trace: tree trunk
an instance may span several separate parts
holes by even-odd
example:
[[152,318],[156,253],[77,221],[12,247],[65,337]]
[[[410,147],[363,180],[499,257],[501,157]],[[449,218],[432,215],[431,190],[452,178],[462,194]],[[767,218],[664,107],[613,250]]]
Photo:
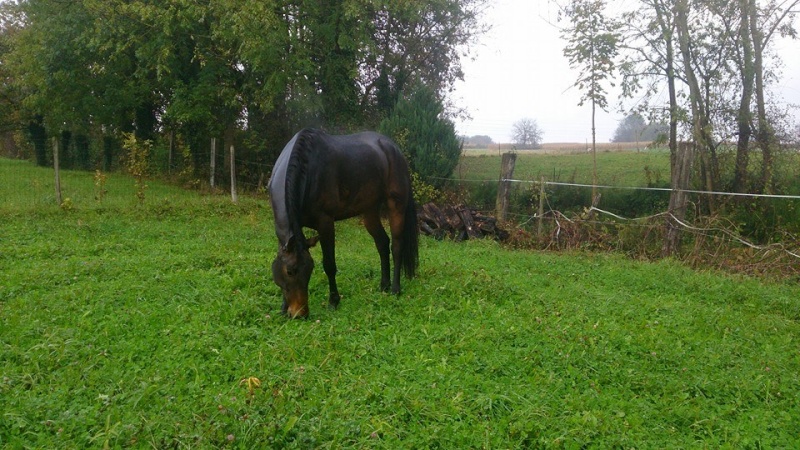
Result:
[[173,127],[169,133],[169,138],[168,161],[168,166],[167,168],[168,174],[171,174],[174,167],[175,140],[175,131]]
[[756,139],[762,152],[763,157],[761,178],[760,182],[763,193],[772,193],[773,155],[773,132],[767,118],[764,88],[763,54],[764,46],[764,37],[758,25],[758,12],[755,0],[749,0],[748,12],[750,16],[750,25],[753,47],[753,61],[755,76],[755,92],[757,108],[757,128]]
[[753,45],[751,37],[751,32],[749,8],[749,0],[739,0],[740,16],[739,38],[742,46],[742,62],[740,67],[742,82],[742,93],[737,114],[737,129],[738,133],[735,172],[733,187],[733,192],[747,192],[748,188],[749,145],[751,134],[751,108],[755,77],[755,71],[753,57]]
[[692,165],[694,158],[694,144],[686,142],[679,144],[674,162],[671,175],[672,191],[670,196],[669,209],[669,214],[667,218],[667,227],[665,239],[662,249],[663,256],[672,256],[680,250],[681,226],[678,222],[684,221],[687,211],[688,195],[686,191],[690,183],[692,172]]
[[43,124],[43,119],[41,116],[37,116],[29,122],[28,129],[29,137],[33,145],[37,166],[44,167],[48,166],[47,149],[47,141],[46,130]]
[[[688,20],[689,7],[688,0],[678,0],[675,9],[675,22],[680,52],[682,57],[685,79],[689,89],[692,118],[692,135],[696,143],[696,148],[703,152],[702,158],[705,166],[704,187],[710,191],[715,189],[713,178],[713,162],[710,157],[713,147],[710,132],[710,125],[706,110],[704,96],[693,65],[693,61]],[[709,209],[713,209],[713,205],[709,202]]]
[[593,180],[592,193],[591,206],[596,207],[599,200],[597,189],[598,182],[597,175],[596,141],[596,103],[593,96],[592,99],[592,117],[591,121],[592,133],[592,151],[593,173]]
[[233,203],[238,203],[238,198],[236,178],[235,152],[234,143],[231,143],[229,148],[230,150],[230,178],[231,198]]
[[216,138],[211,138],[210,159],[210,186],[213,190],[215,187],[216,160]]
[[112,167],[113,161],[115,142],[113,137],[109,135],[105,135],[103,138],[103,162],[102,166],[104,171],[110,171]]
[[666,229],[662,252],[664,256],[671,256],[680,250],[681,230],[675,219],[682,221],[685,217],[687,200],[686,190],[688,189],[691,178],[691,163],[694,157],[691,145],[679,146],[677,141],[678,119],[679,112],[678,108],[675,69],[674,38],[674,25],[669,23],[667,19],[667,9],[665,5],[659,4],[656,10],[658,20],[665,39],[666,49],[666,61],[670,116],[669,138],[671,177],[671,185],[673,189],[670,196],[669,211],[666,221]]

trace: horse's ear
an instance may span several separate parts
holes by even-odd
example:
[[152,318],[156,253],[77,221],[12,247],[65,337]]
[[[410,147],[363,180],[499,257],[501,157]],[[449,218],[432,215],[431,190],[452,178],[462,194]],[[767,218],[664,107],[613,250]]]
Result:
[[320,236],[316,235],[312,237],[307,239],[307,247],[310,248],[314,247],[318,242],[319,241],[319,237]]

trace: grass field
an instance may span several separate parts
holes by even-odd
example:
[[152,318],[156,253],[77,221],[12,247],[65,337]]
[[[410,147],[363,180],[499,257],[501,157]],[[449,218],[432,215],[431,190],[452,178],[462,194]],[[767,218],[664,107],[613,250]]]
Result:
[[69,209],[53,205],[51,171],[0,158],[0,448],[709,448],[796,448],[800,443],[800,287],[689,270],[673,262],[642,263],[611,255],[515,252],[488,241],[456,243],[422,238],[420,276],[405,283],[401,297],[379,293],[377,255],[369,237],[354,220],[337,226],[342,307],[336,311],[325,310],[327,282],[319,266],[311,279],[311,320],[294,322],[279,316],[280,293],[270,280],[269,265],[277,246],[266,201],[243,198],[240,204],[151,182],[144,205],[137,205],[132,180],[110,176],[104,201],[95,200],[92,173],[65,173],[65,195],[73,200]]
[[[645,186],[650,182],[660,181],[670,183],[669,150],[662,149],[637,151],[626,148],[609,148],[597,151],[598,184],[615,186]],[[592,184],[593,158],[591,153],[571,151],[572,147],[565,144],[557,145],[553,144],[549,149],[516,151],[517,155],[514,178],[522,180],[537,181],[543,176],[546,181],[569,182]],[[497,151],[483,150],[465,150],[465,156],[456,170],[457,178],[464,180],[497,180],[500,172],[501,155]]]

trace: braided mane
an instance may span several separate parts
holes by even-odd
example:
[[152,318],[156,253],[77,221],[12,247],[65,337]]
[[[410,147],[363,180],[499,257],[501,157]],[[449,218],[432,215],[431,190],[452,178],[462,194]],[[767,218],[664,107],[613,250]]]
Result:
[[321,131],[313,129],[304,129],[298,133],[297,138],[288,163],[285,180],[285,199],[287,212],[292,235],[296,237],[296,244],[299,249],[305,249],[307,245],[302,232],[302,212],[314,179],[310,169],[309,158],[319,140]]

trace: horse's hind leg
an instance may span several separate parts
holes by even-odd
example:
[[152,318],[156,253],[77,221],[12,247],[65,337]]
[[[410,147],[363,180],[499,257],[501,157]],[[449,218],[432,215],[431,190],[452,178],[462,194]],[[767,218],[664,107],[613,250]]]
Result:
[[392,259],[394,265],[391,292],[394,294],[400,294],[400,279],[402,264],[402,256],[403,232],[405,219],[404,210],[404,203],[390,197],[388,201],[389,219],[389,225],[391,233],[391,239]]
[[382,292],[388,291],[390,287],[390,240],[384,229],[380,219],[379,209],[374,211],[364,214],[363,218],[365,227],[373,238],[381,260],[381,280],[380,284]]

